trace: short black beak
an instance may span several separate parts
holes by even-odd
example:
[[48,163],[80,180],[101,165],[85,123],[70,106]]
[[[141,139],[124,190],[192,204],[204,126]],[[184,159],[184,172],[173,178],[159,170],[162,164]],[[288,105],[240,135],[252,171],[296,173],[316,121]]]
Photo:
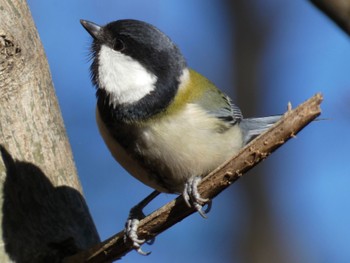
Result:
[[94,39],[99,39],[99,38],[101,34],[102,27],[92,22],[85,20],[81,19],[80,22],[82,25],[87,31]]

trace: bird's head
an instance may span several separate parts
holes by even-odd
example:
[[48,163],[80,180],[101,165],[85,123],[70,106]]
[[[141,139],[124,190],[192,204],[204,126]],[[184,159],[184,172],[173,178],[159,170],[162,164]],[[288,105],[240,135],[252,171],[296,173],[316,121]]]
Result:
[[141,21],[128,19],[115,21],[104,26],[100,26],[94,23],[81,19],[81,23],[93,38],[91,74],[93,82],[99,92],[105,93],[108,99],[107,103],[115,108],[129,107],[142,109],[146,115],[151,115],[157,113],[166,107],[173,99],[179,86],[188,73],[185,60],[177,46],[163,33],[155,27],[147,23]]

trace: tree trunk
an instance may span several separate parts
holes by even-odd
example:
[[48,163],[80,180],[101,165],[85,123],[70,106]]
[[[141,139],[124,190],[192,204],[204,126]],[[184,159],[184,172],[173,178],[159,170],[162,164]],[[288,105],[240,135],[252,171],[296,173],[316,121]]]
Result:
[[0,173],[2,198],[0,202],[2,215],[0,219],[3,243],[0,247],[0,262],[59,262],[64,257],[75,253],[81,249],[85,249],[99,242],[99,238],[83,197],[72,155],[52,83],[47,60],[29,10],[25,1],[13,0],[0,0],[0,156]]

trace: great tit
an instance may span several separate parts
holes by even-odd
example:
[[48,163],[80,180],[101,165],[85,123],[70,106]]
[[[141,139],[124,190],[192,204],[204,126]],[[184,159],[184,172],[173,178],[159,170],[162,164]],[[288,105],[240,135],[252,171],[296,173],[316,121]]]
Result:
[[[91,79],[97,91],[96,119],[101,135],[114,158],[132,175],[145,184],[156,190],[130,212],[131,216],[136,208],[141,209],[161,192],[182,194],[187,204],[193,207],[204,217],[203,205],[210,201],[200,197],[197,186],[202,177],[234,155],[247,143],[275,123],[281,116],[273,116],[261,118],[244,118],[239,108],[208,79],[188,67],[184,58],[179,49],[167,36],[154,26],[142,21],[128,19],[115,21],[103,26],[84,20],[80,20],[83,26],[93,38],[92,49]],[[136,234],[138,219],[129,216],[126,234],[132,241],[135,248],[142,254],[140,246],[145,240],[139,240]]]

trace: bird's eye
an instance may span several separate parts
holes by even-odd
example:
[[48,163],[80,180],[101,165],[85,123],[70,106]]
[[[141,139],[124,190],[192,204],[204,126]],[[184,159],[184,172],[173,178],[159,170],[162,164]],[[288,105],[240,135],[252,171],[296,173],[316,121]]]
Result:
[[120,39],[116,39],[114,43],[113,49],[117,51],[123,51],[125,48],[125,43]]

